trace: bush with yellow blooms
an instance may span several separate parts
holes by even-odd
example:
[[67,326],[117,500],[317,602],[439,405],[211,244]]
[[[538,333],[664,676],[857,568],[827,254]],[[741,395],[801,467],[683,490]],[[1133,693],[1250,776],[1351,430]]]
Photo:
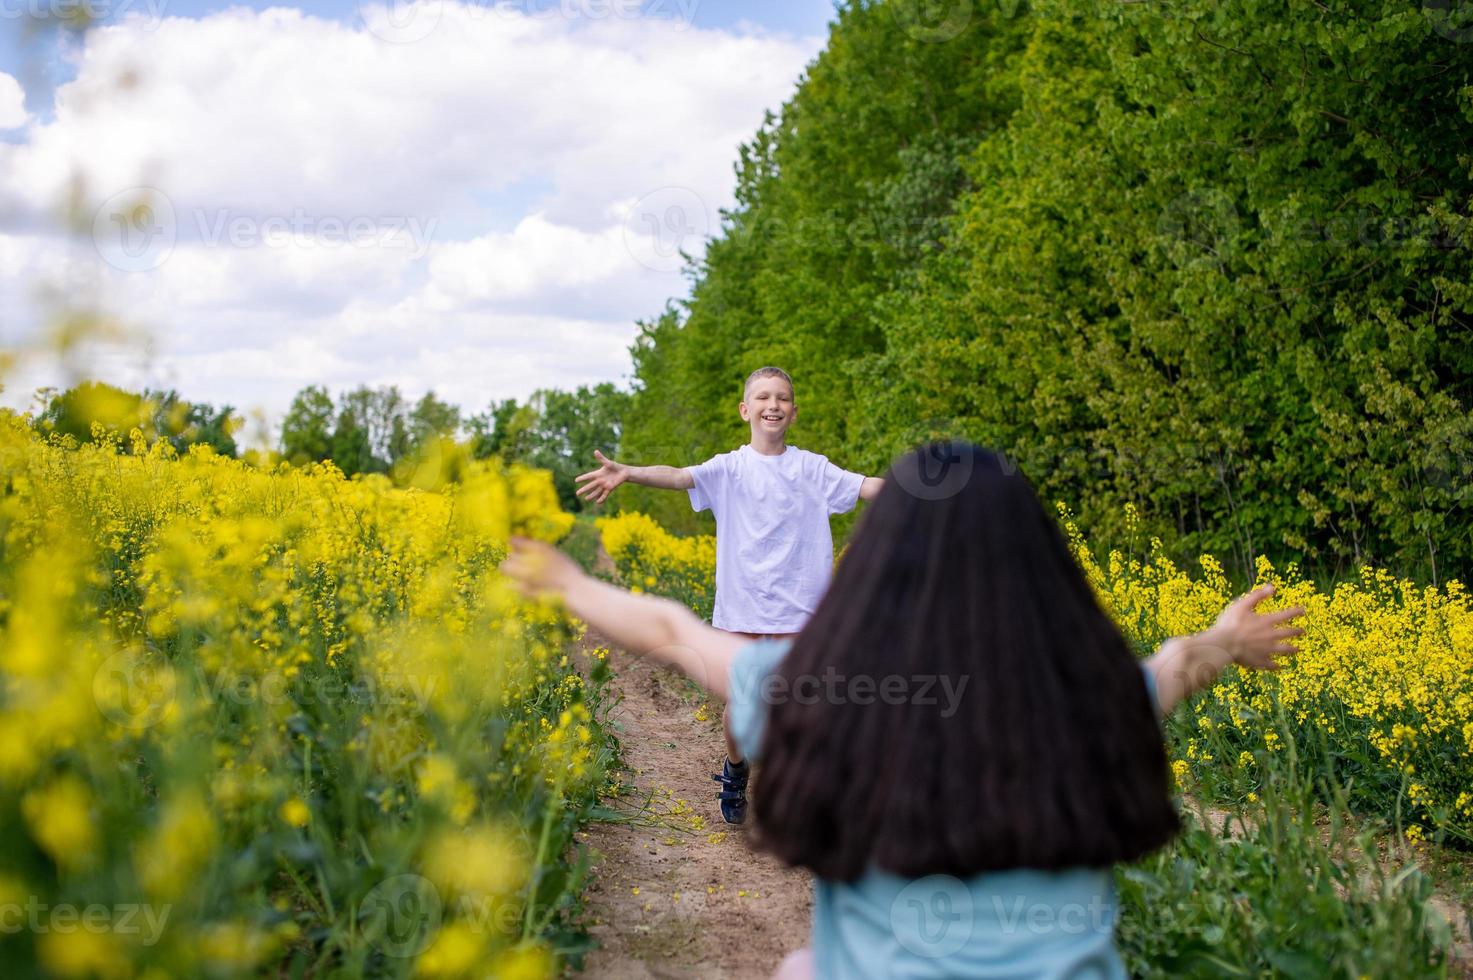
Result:
[[[1200,785],[1219,769],[1237,779],[1240,794],[1255,793],[1262,770],[1253,761],[1295,739],[1302,754],[1334,763],[1353,786],[1353,801],[1366,809],[1473,843],[1473,611],[1467,590],[1458,582],[1422,587],[1371,568],[1328,591],[1260,559],[1257,579],[1276,584],[1276,594],[1264,607],[1305,606],[1300,654],[1277,673],[1231,671],[1181,715],[1191,730],[1176,772]],[[1201,631],[1238,594],[1212,556],[1202,556],[1196,577],[1178,568],[1154,540],[1144,558],[1129,558],[1117,550],[1099,561],[1066,510],[1060,515],[1073,551],[1107,611],[1144,656],[1168,637]],[[714,595],[714,538],[671,535],[644,514],[629,513],[599,520],[604,545],[625,584],[679,599],[708,618]]]
[[[1304,606],[1300,652],[1277,673],[1229,671],[1173,720],[1179,747],[1178,776],[1217,797],[1258,795],[1275,759],[1292,743],[1301,759],[1348,785],[1349,799],[1355,810],[1399,823],[1402,829],[1473,845],[1473,611],[1467,590],[1457,581],[1425,587],[1370,568],[1326,591],[1299,577],[1293,565],[1281,571],[1262,558],[1257,567],[1258,583],[1274,583],[1275,594],[1265,607]],[[1168,637],[1203,630],[1236,594],[1215,559],[1203,555],[1198,576],[1189,576],[1164,555],[1160,541],[1151,540],[1145,558],[1130,558],[1117,551],[1098,562],[1066,511],[1061,515],[1073,549],[1108,612],[1144,654]]]
[[[1328,592],[1261,561],[1258,578],[1278,586],[1269,607],[1304,604],[1306,631],[1299,656],[1278,673],[1228,672],[1167,721],[1175,780],[1183,795],[1184,832],[1173,845],[1116,872],[1121,907],[1117,940],[1132,975],[1155,978],[1190,976],[1444,976],[1452,944],[1448,921],[1428,904],[1432,883],[1405,854],[1388,861],[1385,838],[1469,840],[1473,776],[1473,618],[1462,586],[1418,587],[1370,570]],[[1174,566],[1154,541],[1143,559],[1114,553],[1099,561],[1066,510],[1060,507],[1063,530],[1102,604],[1143,656],[1169,636],[1202,631],[1237,593],[1216,561],[1205,556],[1195,577]],[[712,538],[677,538],[640,513],[601,520],[603,542],[625,584],[676,597],[708,617],[715,565]]]
[[523,603],[496,569],[512,532],[557,541],[571,526],[546,472],[472,459],[441,445],[400,476],[346,479],[332,465],[258,467],[196,447],[180,458],[167,442],[100,432],[93,443],[40,439],[20,416],[0,414],[0,933],[0,977],[192,978],[273,975],[399,977],[551,976],[586,946],[574,923],[588,864],[572,842],[594,807],[614,750],[601,716],[602,659],[586,680],[567,655],[575,628],[550,607]]
[[621,581],[636,591],[647,591],[677,599],[709,621],[714,606],[715,538],[709,535],[681,536],[669,533],[654,520],[641,513],[632,512],[599,519],[597,523],[603,546],[614,563]]

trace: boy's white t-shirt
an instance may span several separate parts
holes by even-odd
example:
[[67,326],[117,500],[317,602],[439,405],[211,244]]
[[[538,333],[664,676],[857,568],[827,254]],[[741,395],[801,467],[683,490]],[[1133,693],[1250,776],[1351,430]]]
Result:
[[828,584],[834,559],[829,516],[851,510],[857,502],[864,475],[841,469],[824,456],[788,445],[782,454],[767,457],[746,444],[736,451],[720,454],[699,465],[686,468],[695,481],[688,493],[694,511],[712,510],[717,526],[716,591],[712,625],[723,630],[760,634],[799,632],[813,613]]

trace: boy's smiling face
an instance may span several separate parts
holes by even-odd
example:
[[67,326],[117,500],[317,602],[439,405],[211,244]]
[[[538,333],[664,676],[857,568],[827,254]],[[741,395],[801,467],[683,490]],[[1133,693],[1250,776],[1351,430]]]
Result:
[[792,389],[789,383],[781,377],[769,376],[756,379],[751,383],[739,408],[742,418],[750,424],[754,440],[768,441],[775,439],[781,440],[796,417],[797,410]]

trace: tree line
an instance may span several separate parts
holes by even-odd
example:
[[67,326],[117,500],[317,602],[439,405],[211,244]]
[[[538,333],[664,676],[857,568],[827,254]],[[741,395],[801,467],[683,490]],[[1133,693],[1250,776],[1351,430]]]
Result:
[[237,457],[239,450],[235,436],[244,423],[232,406],[186,401],[174,390],[131,392],[103,382],[86,381],[64,390],[43,387],[35,395],[39,410],[33,414],[33,427],[43,435],[72,440],[79,444],[108,437],[122,444],[135,429],[149,442],[167,440],[180,454],[197,444],[207,445],[220,456]]
[[[1190,0],[1168,5],[1048,0],[952,5],[910,0],[840,2],[829,40],[792,97],[739,152],[735,205],[692,273],[693,293],[644,325],[633,352],[637,385],[624,432],[625,453],[691,463],[745,440],[734,406],[746,371],[771,362],[794,373],[801,414],[791,438],[856,470],[877,471],[910,445],[943,435],[964,437],[1002,450],[1048,497],[1071,505],[1096,541],[1139,549],[1158,535],[1180,559],[1211,551],[1245,577],[1262,554],[1331,578],[1370,562],[1435,582],[1473,572],[1473,145],[1473,50],[1451,9],[1378,0],[1266,6],[1249,0]],[[624,500],[681,529],[701,526],[673,496],[631,489]]]
[[609,382],[568,391],[547,389],[534,392],[524,403],[512,398],[494,400],[485,411],[468,415],[429,391],[411,405],[395,387],[359,387],[341,394],[335,401],[323,386],[308,386],[296,394],[282,424],[280,454],[295,465],[330,460],[348,476],[363,473],[392,474],[403,462],[412,461],[437,439],[463,444],[473,458],[495,456],[550,470],[564,509],[580,511],[584,503],[576,497],[574,477],[588,468],[595,448],[612,451],[619,445],[622,418],[629,396]]
[[[594,449],[617,453],[629,395],[609,382],[571,390],[537,390],[522,403],[513,398],[493,400],[485,411],[468,415],[431,391],[412,402],[395,386],[357,386],[334,397],[325,386],[311,384],[296,393],[282,422],[277,448],[279,459],[296,466],[330,461],[347,476],[379,474],[403,481],[430,449],[443,441],[457,445],[475,459],[493,456],[550,470],[563,508],[576,512],[585,506],[576,496],[574,477],[591,467]],[[133,392],[92,380],[63,391],[44,389],[36,394],[40,410],[33,414],[33,425],[40,433],[85,443],[109,437],[127,452],[129,433],[137,428],[148,443],[167,439],[180,454],[197,444],[209,445],[218,455],[241,456],[236,437],[244,422],[232,407],[185,401],[175,390]]]

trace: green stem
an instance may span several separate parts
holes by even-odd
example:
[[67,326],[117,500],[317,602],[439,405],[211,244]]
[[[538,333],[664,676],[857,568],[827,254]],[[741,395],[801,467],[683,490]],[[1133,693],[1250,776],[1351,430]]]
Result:
[[531,876],[528,898],[524,912],[524,920],[521,938],[522,943],[526,941],[532,936],[537,895],[541,881],[542,872],[550,839],[553,817],[560,801],[560,794],[555,792],[550,795],[544,815],[536,857]]
[[297,887],[302,896],[313,909],[324,923],[330,921],[326,911],[318,901],[316,897],[303,881],[294,868],[283,861],[282,866]]

